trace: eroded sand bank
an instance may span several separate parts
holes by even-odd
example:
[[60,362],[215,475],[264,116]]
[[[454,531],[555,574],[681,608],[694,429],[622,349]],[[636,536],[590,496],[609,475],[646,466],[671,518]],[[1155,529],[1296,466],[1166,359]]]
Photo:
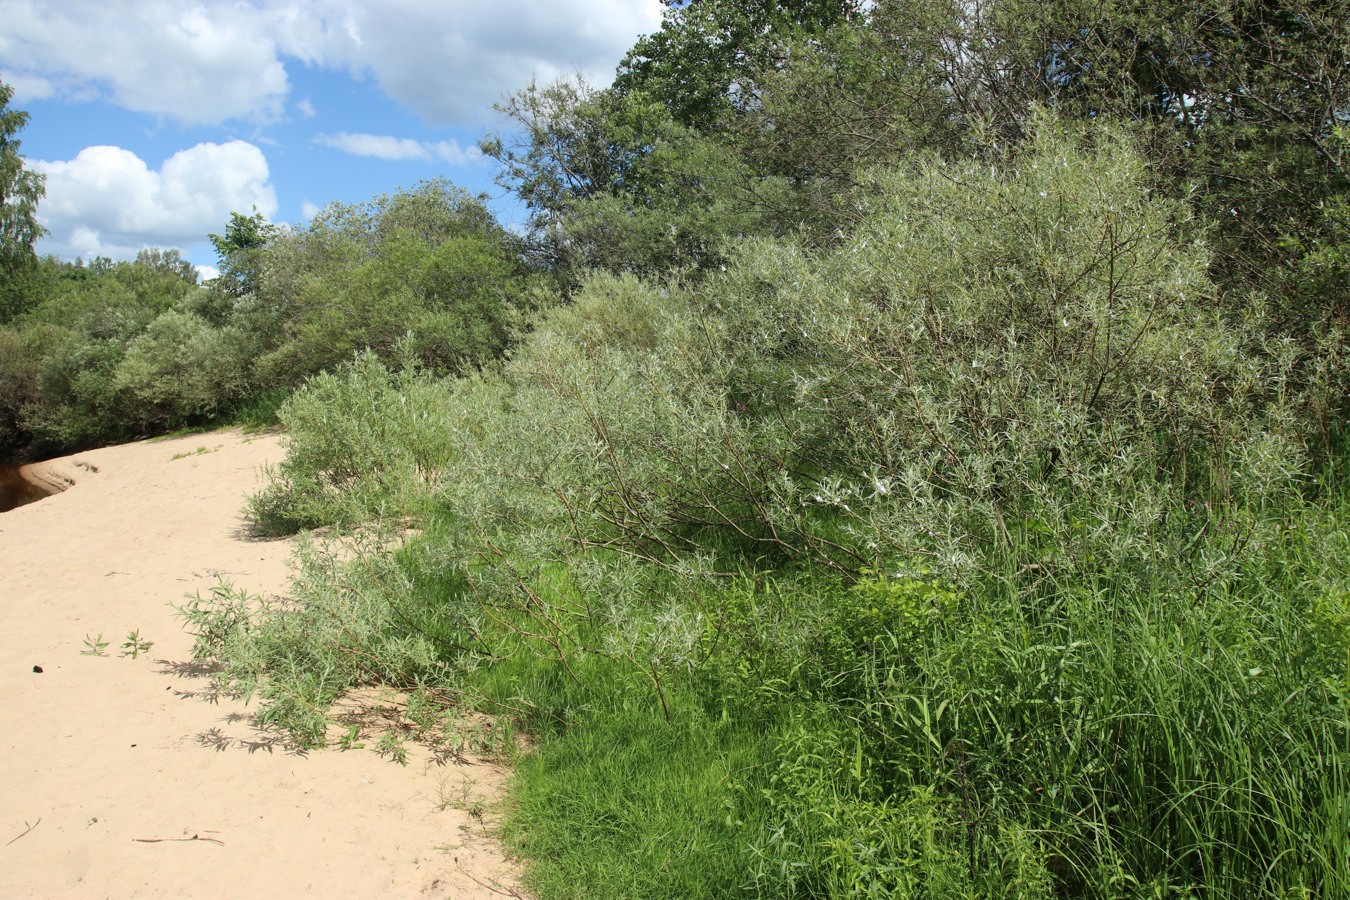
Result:
[[[250,726],[242,704],[210,695],[209,684],[189,662],[191,642],[170,606],[227,579],[253,593],[282,594],[286,591],[290,542],[253,540],[240,513],[245,494],[256,488],[260,465],[282,458],[278,438],[226,432],[101,449],[38,465],[26,474],[67,487],[64,492],[0,515],[0,892],[6,897],[499,897],[513,889],[512,870],[476,813],[505,775],[491,765],[436,761],[414,747],[406,769],[365,750],[298,753]],[[154,645],[137,659],[119,654],[132,630]],[[107,656],[82,655],[86,638],[102,634]]]

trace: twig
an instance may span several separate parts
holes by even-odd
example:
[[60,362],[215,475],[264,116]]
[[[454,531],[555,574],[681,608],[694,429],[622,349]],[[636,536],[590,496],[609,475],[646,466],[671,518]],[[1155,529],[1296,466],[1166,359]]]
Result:
[[501,895],[510,897],[521,898],[521,896],[516,890],[502,890],[486,883],[474,876],[466,870],[457,858],[455,860],[456,866],[460,872],[482,887],[493,892]]
[[33,824],[29,825],[25,819],[25,823],[27,827],[25,831],[15,837],[6,843],[6,846],[9,846],[33,830],[42,820],[40,816]]
[[224,842],[216,838],[202,836],[195,834],[190,837],[166,838],[142,839],[133,839],[134,842],[152,843],[165,842],[189,842],[198,841],[211,842],[224,847]]

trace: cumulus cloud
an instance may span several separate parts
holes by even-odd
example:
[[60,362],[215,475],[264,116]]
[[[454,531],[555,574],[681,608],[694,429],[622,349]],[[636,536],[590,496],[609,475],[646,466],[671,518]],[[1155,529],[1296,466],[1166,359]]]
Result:
[[660,26],[660,0],[496,0],[387,0],[378,4],[360,0],[209,0],[187,5],[175,0],[5,0],[0,45],[6,79],[24,87],[19,96],[105,97],[127,108],[197,125],[239,119],[267,121],[283,116],[290,87],[287,62],[345,70],[358,77],[373,77],[385,92],[433,125],[468,125],[483,117],[492,102],[530,80],[579,71],[603,82],[636,36]]
[[318,143],[335,148],[352,155],[395,161],[407,160],[426,161],[441,161],[456,165],[462,165],[481,160],[483,154],[475,147],[463,148],[454,140],[434,142],[361,133],[340,133],[331,135],[320,135],[315,138]]
[[202,143],[174,154],[156,170],[130,150],[111,146],[87,147],[70,161],[31,161],[32,168],[46,175],[46,197],[37,210],[40,222],[52,233],[38,244],[38,252],[55,254],[64,258],[106,256],[116,259],[130,258],[144,246],[179,247],[202,242],[207,234],[222,229],[233,211],[248,212],[254,207],[270,218],[276,213],[277,201],[266,160],[259,148],[242,140],[222,144]]
[[7,70],[32,88],[45,84],[44,93],[82,99],[105,97],[126,109],[168,116],[190,125],[239,118],[266,120],[279,117],[290,83],[274,44],[266,35],[267,16],[251,14],[251,7],[221,3],[187,5],[171,0],[7,0],[4,6],[5,27],[0,32],[0,53]]
[[618,60],[639,34],[659,28],[662,7],[658,0],[499,0],[490,4],[472,0],[393,0],[376,5],[355,0],[327,0],[327,14],[320,18],[295,17],[285,46],[298,57],[317,64],[344,67],[357,74],[372,74],[386,93],[434,125],[465,124],[482,117],[492,103],[536,77],[545,80],[579,71],[598,83],[607,83]]

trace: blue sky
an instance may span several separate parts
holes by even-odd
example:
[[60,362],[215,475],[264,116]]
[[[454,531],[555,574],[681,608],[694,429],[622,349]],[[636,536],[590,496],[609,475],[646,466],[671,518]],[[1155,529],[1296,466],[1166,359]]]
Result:
[[206,234],[222,231],[231,211],[259,209],[275,222],[301,223],[329,201],[357,202],[433,177],[446,177],[467,190],[491,194],[491,206],[506,225],[524,218],[520,209],[493,184],[494,165],[475,151],[480,136],[506,126],[491,109],[493,103],[531,80],[578,74],[602,86],[635,38],[660,27],[659,0],[229,0],[0,0],[0,80],[16,88],[10,107],[28,111],[32,119],[20,137],[28,164],[47,175],[47,194],[38,216],[51,233],[37,249],[67,259],[100,255],[127,260],[144,246],[177,247],[196,264],[208,267],[215,262]]

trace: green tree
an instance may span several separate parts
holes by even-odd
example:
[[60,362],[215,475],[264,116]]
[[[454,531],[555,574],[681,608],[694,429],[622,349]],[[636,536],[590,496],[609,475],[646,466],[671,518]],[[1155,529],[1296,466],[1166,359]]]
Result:
[[44,176],[29,169],[20,153],[20,142],[17,136],[30,119],[27,112],[11,109],[8,105],[13,93],[13,87],[0,82],[0,322],[8,321],[25,303],[26,281],[36,262],[33,244],[46,232],[36,219],[37,203],[45,195]]
[[[1129,122],[1144,132],[1158,190],[1189,197],[1214,235],[1216,281],[1227,287],[1288,296],[1292,287],[1286,277],[1313,238],[1327,233],[1326,203],[1345,191],[1350,170],[1336,132],[1350,113],[1350,2],[1343,0],[1210,0],[1204,3],[1076,0],[989,0],[980,3],[879,1],[865,18],[816,42],[799,42],[784,68],[763,77],[749,153],[760,167],[806,182],[828,177],[835,192],[862,168],[893,163],[917,149],[937,149],[951,157],[1023,140],[1036,107],[1045,105],[1073,118]],[[1288,307],[1307,327],[1322,313],[1299,302]],[[1308,300],[1324,309],[1335,298]]]
[[[143,249],[134,261],[115,262],[105,258],[67,263],[48,257],[39,261],[24,278],[33,286],[24,309],[0,331],[0,445],[12,452],[56,453],[146,434],[170,421],[180,422],[216,411],[196,400],[203,382],[228,400],[233,383],[223,375],[216,346],[200,337],[209,328],[189,312],[203,294],[193,267],[174,250]],[[152,374],[160,381],[153,396],[143,387]],[[129,349],[137,350],[137,359],[123,366]],[[118,374],[125,367],[140,379]]]
[[639,91],[661,102],[680,123],[700,129],[709,128],[728,112],[755,103],[757,77],[764,71],[781,65],[786,59],[785,49],[792,40],[821,34],[826,28],[857,17],[862,4],[855,0],[693,0],[661,0],[667,8],[660,31],[640,38],[619,66],[613,90],[620,96]]
[[234,297],[253,292],[257,289],[260,270],[260,252],[279,234],[279,227],[267,221],[264,215],[254,207],[252,215],[247,216],[234,211],[223,235],[211,234],[209,238],[217,254],[220,264],[219,288]]
[[532,228],[545,233],[558,226],[570,202],[586,199],[630,182],[633,157],[642,150],[631,138],[651,133],[656,123],[630,120],[626,129],[616,120],[616,103],[608,92],[596,90],[582,78],[561,78],[547,85],[533,81],[495,107],[515,125],[511,132],[491,135],[483,141],[480,148],[502,166],[496,181],[517,195],[530,210]]
[[661,101],[638,91],[595,90],[581,80],[563,79],[548,85],[530,84],[497,108],[520,126],[513,136],[494,136],[482,144],[484,152],[501,162],[497,182],[520,197],[531,213],[532,252],[570,288],[587,269],[650,274],[674,269],[705,268],[721,260],[721,245],[727,237],[760,231],[764,224],[764,198],[772,193],[714,136],[678,122]]
[[228,324],[256,344],[256,376],[264,387],[289,387],[320,370],[337,366],[359,350],[372,349],[388,361],[401,343],[418,357],[419,362],[439,372],[466,372],[504,352],[516,327],[525,272],[519,257],[518,239],[497,225],[479,199],[441,179],[358,204],[331,204],[315,215],[307,226],[281,235],[262,252],[262,274],[259,294],[240,300],[229,313]]

